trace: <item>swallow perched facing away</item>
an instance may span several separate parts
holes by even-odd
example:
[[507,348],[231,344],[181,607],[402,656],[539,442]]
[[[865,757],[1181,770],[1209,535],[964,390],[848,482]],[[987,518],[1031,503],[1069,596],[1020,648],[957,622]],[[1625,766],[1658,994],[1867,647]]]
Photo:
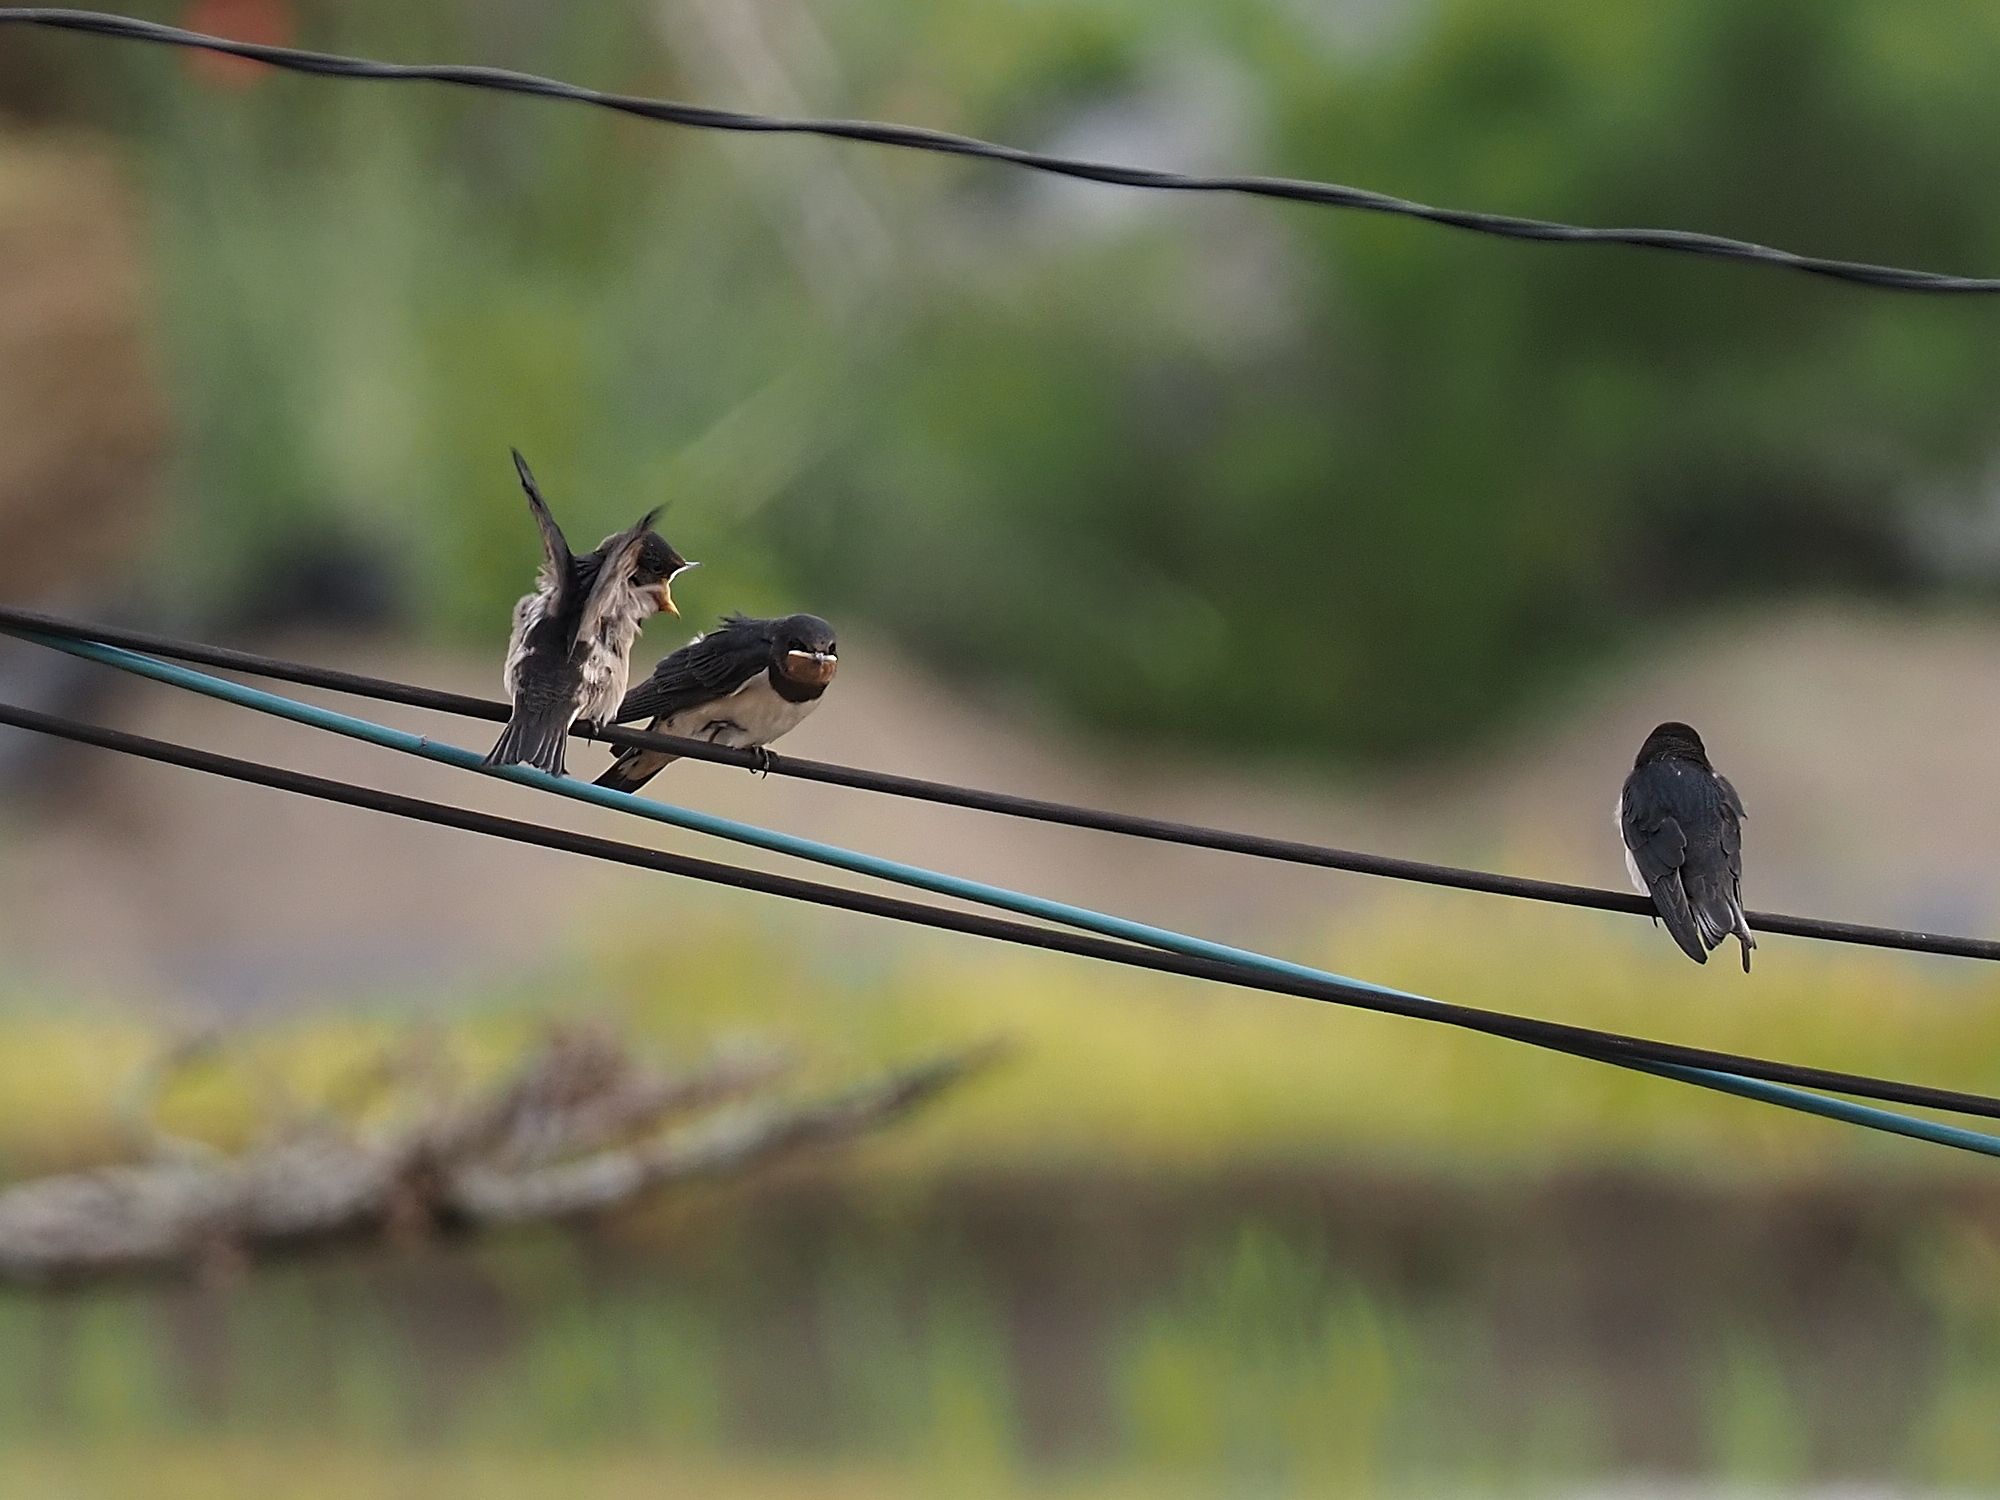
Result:
[[1660,917],[1681,948],[1698,963],[1705,963],[1709,952],[1732,934],[1740,941],[1743,969],[1748,974],[1755,941],[1748,926],[1740,893],[1743,803],[1729,781],[1714,772],[1698,733],[1686,724],[1671,721],[1657,726],[1642,745],[1617,807],[1628,870],[1636,888],[1651,896]]
[[[816,706],[838,669],[837,643],[831,625],[814,615],[797,614],[779,619],[762,619],[733,615],[662,660],[649,678],[630,692],[617,710],[617,723],[649,717],[651,730],[726,746],[761,750],[799,724]],[[628,792],[639,789],[676,757],[664,752],[627,748],[596,784]]]
[[671,579],[693,565],[652,529],[657,509],[581,558],[572,554],[523,457],[515,450],[514,464],[541,534],[543,559],[534,590],[516,605],[504,673],[513,715],[485,762],[491,766],[526,763],[554,775],[565,775],[564,754],[568,730],[577,719],[604,722],[623,700],[629,679],[630,655],[643,621],[660,610],[679,614],[671,595]]

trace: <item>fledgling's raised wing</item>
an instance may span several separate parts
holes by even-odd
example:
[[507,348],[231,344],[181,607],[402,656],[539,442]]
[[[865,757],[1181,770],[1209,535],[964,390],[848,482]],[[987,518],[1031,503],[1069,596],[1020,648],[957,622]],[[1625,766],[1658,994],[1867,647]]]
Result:
[[522,486],[541,535],[543,558],[538,575],[538,588],[551,598],[546,613],[551,619],[566,614],[574,602],[569,596],[577,581],[578,571],[575,559],[522,454],[517,450],[510,450]]
[[639,560],[639,553],[659,513],[656,508],[642,518],[636,525],[607,539],[597,551],[598,563],[583,604],[577,635],[578,640],[596,640],[606,618],[619,609],[621,599],[633,586],[633,575]]

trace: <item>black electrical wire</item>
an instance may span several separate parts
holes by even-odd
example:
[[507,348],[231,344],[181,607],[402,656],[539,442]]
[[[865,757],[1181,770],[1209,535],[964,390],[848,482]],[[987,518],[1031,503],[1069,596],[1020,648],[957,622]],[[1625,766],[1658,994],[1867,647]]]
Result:
[[[774,754],[766,760],[751,752],[632,728],[606,726],[573,730],[577,736],[625,748],[641,748],[838,786],[1024,819],[1284,862],[1479,893],[1649,917],[1655,914],[1650,901],[1640,894],[1473,870],[1098,809]],[[201,665],[417,708],[503,723],[510,712],[504,703],[139,631],[75,621],[0,605],[0,629],[25,630],[100,643]],[[1755,931],[1816,940],[1989,961],[2000,960],[2000,941],[1754,911],[1747,918]]]
[[1653,1065],[1698,1069],[1795,1087],[2000,1120],[2000,1098],[1682,1045],[1437,1001],[1408,999],[1362,987],[1272,974],[1227,962],[1187,957],[1126,943],[676,854],[351,784],[0,703],[0,724],[224,778],[420,822],[701,881],[872,916],[1133,967],[1371,1011],[1433,1021],[1592,1060],[1643,1069]]
[[1540,242],[1615,244],[1779,267],[1852,284],[1925,293],[2000,293],[2000,278],[1969,277],[1807,255],[1717,235],[1675,229],[1588,227],[1524,217],[1437,207],[1373,191],[1320,181],[1253,175],[1190,175],[1033,151],[928,128],[842,119],[777,117],[606,92],[507,69],[459,64],[400,64],[222,38],[128,17],[65,8],[17,7],[0,10],[0,20],[228,54],[303,73],[350,79],[435,82],[582,103],[680,126],[732,132],[811,135],[1004,163],[1056,175],[1134,188],[1209,194],[1237,194],[1406,217],[1485,234]]

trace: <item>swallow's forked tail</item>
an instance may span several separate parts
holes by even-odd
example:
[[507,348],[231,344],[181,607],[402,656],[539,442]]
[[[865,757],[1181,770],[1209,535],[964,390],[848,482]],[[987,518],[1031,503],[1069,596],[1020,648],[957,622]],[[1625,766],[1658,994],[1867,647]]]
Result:
[[1751,951],[1756,945],[1733,877],[1725,884],[1722,879],[1692,880],[1687,885],[1688,904],[1696,934],[1702,947],[1712,950],[1733,935],[1740,941],[1743,971],[1750,972]]
[[659,752],[634,749],[629,749],[618,756],[609,769],[598,778],[594,785],[628,793],[637,792],[675,758]]

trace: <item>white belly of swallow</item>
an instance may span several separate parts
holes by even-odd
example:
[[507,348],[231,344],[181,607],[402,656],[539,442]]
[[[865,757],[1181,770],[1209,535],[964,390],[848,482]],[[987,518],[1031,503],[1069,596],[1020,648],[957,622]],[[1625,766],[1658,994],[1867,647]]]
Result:
[[1651,892],[1638,867],[1632,851],[1626,840],[1624,821],[1623,792],[1614,806],[1614,819],[1629,878],[1634,888],[1639,894],[1650,896]]
[[780,696],[771,685],[768,675],[761,673],[729,696],[698,708],[681,712],[659,722],[663,732],[736,748],[753,748],[768,745],[798,725],[816,706],[818,699],[794,703]]

